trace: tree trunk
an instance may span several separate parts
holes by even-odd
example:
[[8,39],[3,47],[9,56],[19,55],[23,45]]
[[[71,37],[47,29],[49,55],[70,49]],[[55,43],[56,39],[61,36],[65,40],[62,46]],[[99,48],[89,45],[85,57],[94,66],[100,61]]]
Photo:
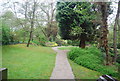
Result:
[[85,48],[86,45],[85,44],[86,39],[85,38],[86,35],[85,34],[81,34],[80,39],[79,47],[81,48]]
[[119,16],[120,10],[120,0],[118,3],[118,8],[115,21],[113,33],[114,37],[113,40],[114,52],[113,63],[116,63],[117,55],[117,24]]
[[115,63],[117,58],[117,23],[115,22],[113,33],[114,37],[113,35],[113,42],[114,52],[113,63]]
[[101,6],[100,4],[101,8],[101,12],[102,16],[101,15],[102,19],[101,29],[102,31],[101,32],[102,36],[101,34],[102,47],[105,49],[106,57],[106,65],[110,65],[110,61],[109,63],[110,59],[109,50],[108,43],[108,39],[107,34],[108,36],[108,30],[107,19],[108,15],[107,10],[107,3],[105,2],[101,2]]
[[32,14],[31,23],[31,27],[29,39],[27,45],[28,48],[30,43],[31,39],[32,41],[33,34],[32,36],[34,25],[34,20],[35,16],[36,4],[35,0],[34,1],[34,2]]
[[32,38],[32,30],[30,33],[29,41],[28,39],[27,47],[29,47],[30,42]]

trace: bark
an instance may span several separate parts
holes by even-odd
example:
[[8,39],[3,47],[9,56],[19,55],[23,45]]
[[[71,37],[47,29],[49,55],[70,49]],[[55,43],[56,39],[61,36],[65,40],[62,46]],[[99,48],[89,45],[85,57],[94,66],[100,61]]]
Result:
[[[31,29],[29,39],[27,45],[28,48],[31,40],[32,40],[32,36],[34,23],[31,23]],[[33,22],[33,21],[32,20],[32,22]]]
[[80,37],[80,41],[79,46],[81,48],[85,48],[86,44],[85,46],[86,38],[85,39],[86,35],[82,33]]
[[101,30],[102,30],[101,33],[101,40],[102,46],[105,50],[106,56],[106,65],[110,65],[110,61],[109,63],[110,59],[109,50],[108,43],[108,39],[107,34],[108,36],[108,30],[107,19],[108,15],[107,10],[107,4],[105,2],[101,2],[100,7],[101,5],[101,12],[102,16],[101,14],[102,19]]
[[34,25],[35,12],[36,8],[36,2],[34,1],[33,9],[31,21],[31,27],[29,39],[27,45],[28,48],[31,40],[32,40],[32,36]]
[[118,3],[118,8],[115,21],[113,33],[114,37],[113,40],[114,52],[113,63],[116,63],[117,55],[117,23],[119,18],[120,8],[120,0]]
[[28,39],[27,47],[29,47],[30,42],[32,37],[32,30],[30,33],[29,41]]
[[120,16],[118,22],[117,20],[118,28],[118,42],[120,45]]

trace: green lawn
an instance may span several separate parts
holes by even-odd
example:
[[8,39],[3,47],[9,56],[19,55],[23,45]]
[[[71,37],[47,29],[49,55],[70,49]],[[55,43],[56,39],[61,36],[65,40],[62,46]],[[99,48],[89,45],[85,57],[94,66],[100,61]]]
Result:
[[[101,73],[94,71],[79,65],[70,60],[69,61],[71,66],[75,77],[77,79],[89,79],[87,80],[90,81],[90,79],[94,79],[96,81],[97,78],[98,80],[99,76],[103,75]],[[88,81],[86,80],[84,80],[86,81]]]
[[55,60],[56,54],[50,47],[34,46],[26,47],[26,45],[24,44],[19,44],[15,45],[9,45],[3,46],[2,51],[3,55],[2,53],[3,60],[2,64],[3,63],[2,67],[8,68],[8,78],[11,79],[49,79],[51,75],[53,69],[55,65]]
[[73,48],[77,48],[73,46],[67,46],[63,47],[65,46],[59,48],[57,49],[64,50],[71,50]]

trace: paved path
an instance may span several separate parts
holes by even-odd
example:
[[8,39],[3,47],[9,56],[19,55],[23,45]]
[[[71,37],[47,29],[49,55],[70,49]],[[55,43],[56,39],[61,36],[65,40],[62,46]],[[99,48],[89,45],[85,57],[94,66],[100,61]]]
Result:
[[68,61],[66,53],[68,52],[65,50],[59,50],[58,47],[53,47],[53,50],[57,52],[56,61],[54,69],[50,78],[51,79],[72,79],[72,81],[74,81],[73,78],[74,80],[74,76],[70,65]]

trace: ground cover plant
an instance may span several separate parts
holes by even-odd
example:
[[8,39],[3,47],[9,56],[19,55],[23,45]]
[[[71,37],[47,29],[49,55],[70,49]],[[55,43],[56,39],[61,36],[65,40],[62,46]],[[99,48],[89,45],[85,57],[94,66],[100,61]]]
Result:
[[92,47],[88,47],[84,49],[78,48],[73,48],[68,54],[68,58],[75,62],[76,63],[85,67],[89,68],[89,69],[97,71],[103,74],[107,74],[111,76],[116,77],[118,76],[118,71],[117,73],[118,68],[117,67],[113,65],[109,66],[105,66],[103,62],[104,56],[100,50],[95,47],[91,46]]
[[3,46],[2,51],[3,55],[2,53],[2,65],[3,63],[2,67],[8,68],[8,79],[49,79],[50,77],[55,64],[55,58],[56,54],[50,47],[34,46],[30,45],[30,46],[28,49],[25,44],[18,44],[16,45],[7,45]]

